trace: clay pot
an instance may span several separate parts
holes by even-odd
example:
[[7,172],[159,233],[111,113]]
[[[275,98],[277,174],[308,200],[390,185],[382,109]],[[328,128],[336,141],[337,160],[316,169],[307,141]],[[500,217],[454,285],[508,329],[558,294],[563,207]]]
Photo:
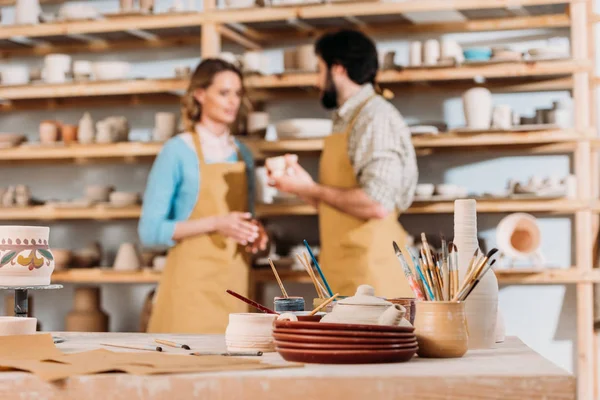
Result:
[[53,252],[55,263],[55,271],[67,269],[70,265],[72,258],[72,251],[65,249],[54,249]]
[[54,269],[54,258],[48,244],[49,234],[49,227],[21,226],[0,226],[0,281],[3,285],[12,286],[50,285],[50,277]]
[[275,347],[272,335],[273,327],[273,323],[278,316],[274,314],[244,313],[233,313],[229,315],[229,323],[226,329],[225,338],[228,351],[252,351],[275,352]]
[[37,318],[24,317],[2,316],[0,319],[0,336],[21,335],[31,335],[36,333]]
[[134,244],[130,243],[123,243],[119,248],[117,255],[113,264],[113,269],[116,271],[133,271],[137,270],[141,268],[141,262],[138,254]]
[[54,121],[42,121],[39,126],[40,142],[43,144],[53,144],[58,140],[59,136],[59,126],[58,122]]
[[420,301],[416,303],[415,330],[415,334],[417,338],[419,348],[417,353],[420,357],[429,358],[458,358],[463,356],[468,350],[468,337],[464,302],[428,301]]
[[102,256],[102,249],[99,243],[92,243],[85,248],[73,252],[72,262],[73,266],[80,268],[88,268],[96,266],[100,263]]
[[155,127],[153,133],[153,141],[165,141],[172,137],[177,131],[177,117],[175,113],[167,112],[159,112],[155,114]]
[[69,144],[77,141],[78,126],[74,125],[66,124],[62,126],[61,132],[62,140],[65,144]]
[[313,72],[317,70],[318,60],[315,51],[314,47],[311,43],[310,45],[302,45],[297,48],[297,62],[299,70],[306,72]]
[[74,300],[74,309],[66,316],[66,330],[74,332],[108,332],[108,327],[109,317],[100,307],[100,288],[96,287],[80,287],[75,289]]

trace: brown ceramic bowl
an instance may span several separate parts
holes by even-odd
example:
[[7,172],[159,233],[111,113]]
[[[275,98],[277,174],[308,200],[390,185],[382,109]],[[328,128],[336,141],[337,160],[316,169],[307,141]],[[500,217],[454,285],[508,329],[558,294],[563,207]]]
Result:
[[414,327],[393,326],[385,325],[344,324],[342,323],[325,323],[299,322],[280,320],[276,320],[275,325],[276,329],[295,329],[320,331],[325,330],[346,332],[344,331],[353,331],[381,333],[391,333],[395,334],[404,333],[411,333],[414,331]]
[[394,298],[392,299],[385,299],[389,302],[396,304],[402,305],[406,309],[406,313],[405,318],[414,326],[414,322],[416,310],[416,304],[414,298]]
[[409,349],[418,346],[416,339],[407,343],[381,344],[350,344],[306,343],[275,340],[275,344],[277,348],[296,349],[319,350],[394,350]]
[[369,344],[371,345],[400,344],[412,343],[417,340],[415,334],[408,334],[394,338],[359,337],[329,336],[306,335],[274,332],[273,336],[275,340],[299,343],[340,344]]
[[380,363],[385,363],[406,362],[413,358],[417,350],[417,346],[412,348],[399,350],[359,350],[353,351],[337,350],[317,350],[295,349],[286,349],[278,348],[277,351],[286,361],[305,363],[334,364],[357,364]]

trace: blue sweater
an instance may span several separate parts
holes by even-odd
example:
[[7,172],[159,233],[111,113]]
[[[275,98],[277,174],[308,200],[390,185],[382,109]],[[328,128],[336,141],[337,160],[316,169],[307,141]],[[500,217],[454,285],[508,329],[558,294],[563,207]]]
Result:
[[[174,245],[172,238],[176,223],[188,219],[198,199],[200,181],[201,177],[197,154],[193,148],[183,139],[181,134],[166,142],[157,157],[151,169],[143,199],[142,212],[138,227],[138,234],[143,245],[149,247]],[[245,164],[248,178],[249,197],[249,211],[254,212],[254,167],[252,154],[248,148],[236,139],[235,141]],[[210,160],[210,154],[204,154],[207,163],[222,162],[238,162],[238,157],[235,152],[226,160]]]

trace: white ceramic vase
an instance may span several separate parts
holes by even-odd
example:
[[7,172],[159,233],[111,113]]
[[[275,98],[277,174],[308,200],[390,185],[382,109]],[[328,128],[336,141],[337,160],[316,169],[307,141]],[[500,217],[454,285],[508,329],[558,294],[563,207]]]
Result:
[[466,122],[468,128],[486,130],[490,128],[492,116],[492,99],[491,92],[485,88],[478,87],[467,90],[462,97],[463,101],[463,105]]
[[[498,283],[494,272],[490,270],[471,293],[465,302],[469,335],[469,349],[483,349],[490,348],[495,344],[498,302]],[[475,199],[455,200],[454,231],[454,242],[458,249],[458,257],[459,279],[461,283],[463,282],[471,259],[478,246],[477,236],[476,205]]]
[[275,347],[272,334],[274,321],[278,316],[274,314],[250,313],[233,313],[229,315],[229,323],[226,329],[225,336],[226,344],[228,351],[232,352],[239,351],[252,351],[275,352]]
[[0,226],[0,286],[18,286],[49,285],[51,275],[55,266],[54,258],[48,244],[49,236],[49,227],[25,226]]

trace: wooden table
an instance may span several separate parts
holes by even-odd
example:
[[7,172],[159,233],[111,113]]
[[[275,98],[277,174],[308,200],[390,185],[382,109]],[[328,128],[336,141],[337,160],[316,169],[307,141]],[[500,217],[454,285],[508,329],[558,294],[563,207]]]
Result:
[[[576,381],[572,375],[554,365],[533,351],[516,338],[507,338],[506,342],[491,350],[472,351],[460,359],[420,359],[416,356],[411,362],[398,364],[358,365],[306,365],[302,368],[296,368],[241,372],[136,376],[119,373],[84,376],[69,379],[59,384],[49,384],[28,373],[20,372],[0,372],[0,399],[59,399],[63,400],[104,399],[118,400],[145,399],[164,399],[168,400],[199,399],[307,400],[400,399],[501,399],[505,400],[542,399],[576,399]],[[225,350],[223,336],[158,335],[117,333],[53,333],[65,338],[67,342],[57,345],[64,353],[101,348],[97,343],[134,344],[150,344],[154,338],[165,338],[188,344],[196,351]],[[277,353],[268,353],[262,357],[264,362],[275,363],[284,362]],[[186,352],[182,350],[168,348],[169,352]],[[129,351],[115,348],[110,349],[116,351]]]

